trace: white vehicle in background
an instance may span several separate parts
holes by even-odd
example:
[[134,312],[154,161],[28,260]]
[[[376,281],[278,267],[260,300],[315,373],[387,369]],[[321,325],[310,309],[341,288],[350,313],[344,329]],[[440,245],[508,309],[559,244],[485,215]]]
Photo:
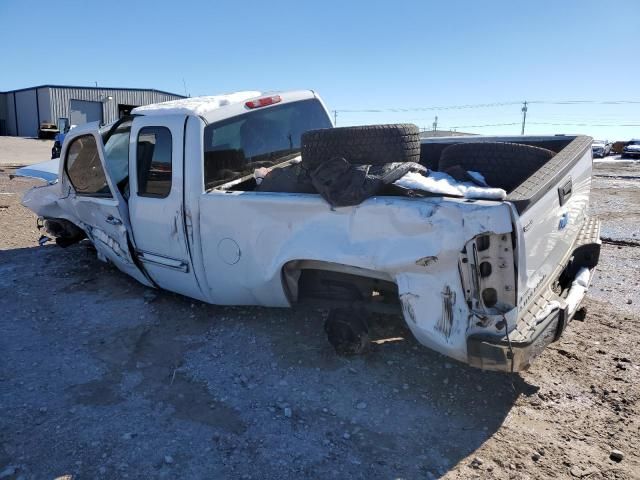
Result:
[[[94,244],[99,256],[147,286],[167,289],[211,304],[286,307],[307,303],[332,309],[325,327],[336,350],[359,353],[367,343],[366,311],[400,313],[419,342],[443,354],[477,367],[506,371],[524,370],[543,348],[562,334],[583,299],[599,256],[599,223],[587,215],[591,181],[591,138],[580,136],[456,137],[419,140],[417,129],[401,125],[333,128],[327,110],[313,90],[277,93],[241,92],[224,96],[193,98],[138,108],[129,116],[106,128],[92,123],[70,131],[64,140],[55,183],[27,191],[23,200],[62,247],[86,238]],[[378,190],[354,205],[335,207],[313,190],[355,178],[372,181]],[[474,198],[441,181],[447,171],[477,180],[483,176],[487,183],[503,192],[502,197]],[[377,163],[420,161],[411,165],[415,189],[406,182],[385,183],[386,173],[374,175]],[[421,191],[420,183],[433,180],[443,192]],[[328,164],[344,169],[345,176],[332,177]],[[291,178],[293,183],[276,185],[274,178]],[[25,174],[38,175],[36,165]]]
[[603,158],[611,154],[612,144],[607,140],[593,140],[592,147],[592,153],[594,157]]

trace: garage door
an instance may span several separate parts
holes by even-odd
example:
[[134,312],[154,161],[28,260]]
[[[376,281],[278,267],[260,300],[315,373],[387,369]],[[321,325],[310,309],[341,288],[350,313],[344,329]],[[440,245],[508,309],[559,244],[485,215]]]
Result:
[[102,122],[102,103],[100,102],[77,100],[70,100],[70,124],[77,126],[96,121]]

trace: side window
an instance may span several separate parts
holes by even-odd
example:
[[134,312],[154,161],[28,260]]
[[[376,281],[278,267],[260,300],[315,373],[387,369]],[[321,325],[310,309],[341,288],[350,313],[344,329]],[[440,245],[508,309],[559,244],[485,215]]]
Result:
[[165,127],[144,127],[139,131],[137,142],[137,167],[138,195],[161,198],[167,197],[171,191],[172,171],[172,138],[170,130]]
[[73,140],[67,151],[65,166],[65,170],[70,181],[77,193],[81,195],[97,196],[102,197],[111,197],[111,193],[109,189],[104,171],[101,164],[95,139],[93,135],[83,135]]
[[106,168],[113,183],[119,190],[124,197],[128,198],[129,152],[129,142],[131,126],[132,121],[125,121],[117,126],[115,130],[109,135],[104,145],[104,151]]

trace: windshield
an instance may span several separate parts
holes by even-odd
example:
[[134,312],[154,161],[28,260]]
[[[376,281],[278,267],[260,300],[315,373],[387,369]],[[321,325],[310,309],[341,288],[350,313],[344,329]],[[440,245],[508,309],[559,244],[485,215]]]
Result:
[[210,188],[251,173],[256,168],[275,165],[284,158],[300,152],[301,136],[305,131],[331,127],[330,119],[319,101],[315,99],[310,99],[266,108],[253,110],[241,115],[206,126],[204,130],[204,157],[205,185]]
[[640,140],[633,140],[629,142],[629,145],[640,145]]

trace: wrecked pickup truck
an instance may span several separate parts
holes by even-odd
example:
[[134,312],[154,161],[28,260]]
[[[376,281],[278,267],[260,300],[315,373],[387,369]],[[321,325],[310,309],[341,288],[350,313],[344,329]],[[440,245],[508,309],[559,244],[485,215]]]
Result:
[[[456,137],[419,140],[417,129],[406,125],[333,128],[325,106],[313,91],[272,93],[242,92],[221,96],[193,98],[140,107],[110,126],[90,124],[73,129],[65,139],[54,181],[44,167],[42,173],[50,184],[27,191],[22,202],[39,216],[39,223],[62,247],[86,238],[94,244],[98,256],[148,286],[166,289],[212,304],[284,307],[309,303],[331,309],[325,327],[335,348],[359,353],[367,343],[366,312],[401,313],[416,339],[427,347],[475,367],[506,371],[524,370],[541,350],[559,337],[577,311],[590,282],[600,251],[599,222],[587,215],[592,171],[591,138],[582,136]],[[38,166],[31,166],[25,175],[38,176]]]

